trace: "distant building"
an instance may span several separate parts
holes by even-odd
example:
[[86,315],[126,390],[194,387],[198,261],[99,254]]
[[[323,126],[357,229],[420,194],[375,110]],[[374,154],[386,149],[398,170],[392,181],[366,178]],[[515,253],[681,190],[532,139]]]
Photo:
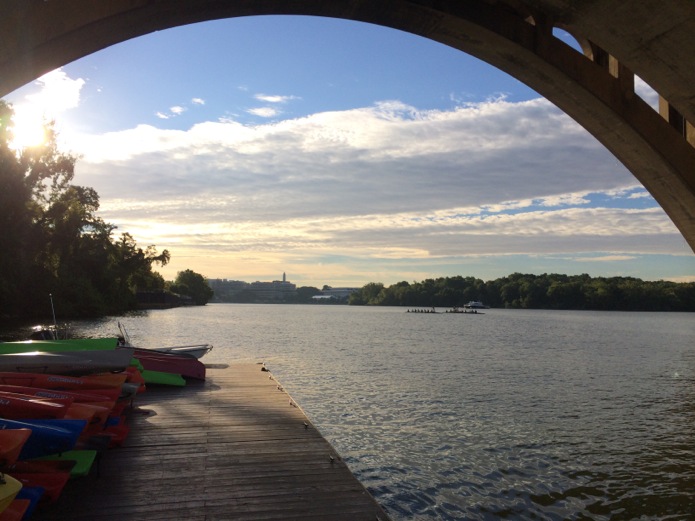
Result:
[[219,279],[208,279],[208,284],[214,292],[214,297],[210,300],[213,302],[228,302],[234,300],[234,298],[248,288],[249,284],[246,282],[237,280]]
[[351,294],[359,290],[360,288],[341,287],[337,288],[327,287],[320,293],[322,294],[312,297],[317,300],[331,299],[338,300],[347,300]]
[[[255,302],[262,303],[297,302],[297,298],[302,298],[302,295],[298,295],[296,285],[288,281],[286,273],[282,273],[282,280],[275,280],[270,282],[258,281],[251,283],[237,280],[219,279],[208,279],[208,283],[214,292],[212,302]],[[346,302],[351,294],[359,290],[360,288],[324,286],[322,293],[311,298],[315,301],[329,301]]]
[[257,302],[280,302],[290,300],[296,296],[296,285],[287,281],[285,272],[281,281],[263,282],[256,281],[250,284],[247,289],[251,291],[255,296]]

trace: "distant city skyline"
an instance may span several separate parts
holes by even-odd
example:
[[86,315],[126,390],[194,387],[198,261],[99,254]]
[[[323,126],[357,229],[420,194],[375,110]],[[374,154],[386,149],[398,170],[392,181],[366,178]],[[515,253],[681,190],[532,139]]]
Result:
[[[142,247],[152,244],[171,252],[171,264],[158,270],[169,281],[188,268],[209,278],[227,278],[231,272],[241,281],[269,280],[286,270],[298,286],[360,287],[369,282],[393,283],[459,275],[491,280],[516,272],[630,276],[648,280],[695,281],[695,255],[665,213],[634,177],[605,148],[567,116],[519,81],[461,52],[411,34],[368,24],[314,17],[262,16],[208,22],[159,32],[125,42],[73,62],[10,94],[26,144],[37,138],[30,123],[43,116],[55,118],[62,147],[79,155],[74,183],[95,188],[101,199],[100,217],[118,226],[116,233],[129,232]],[[655,107],[655,93],[637,79],[637,94]]]

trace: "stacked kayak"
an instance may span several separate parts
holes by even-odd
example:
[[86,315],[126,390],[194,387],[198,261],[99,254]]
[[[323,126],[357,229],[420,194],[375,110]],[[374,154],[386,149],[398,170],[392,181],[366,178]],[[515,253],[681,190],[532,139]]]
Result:
[[[55,374],[86,374],[90,371],[95,372],[109,371],[127,361],[139,370],[145,383],[179,386],[185,386],[187,378],[205,380],[205,365],[198,359],[213,348],[207,344],[153,348],[141,348],[133,347],[116,338],[95,339],[40,340],[0,343],[0,371],[35,372],[48,372]],[[11,353],[12,345],[22,351]]]
[[[35,509],[57,501],[70,479],[87,475],[99,451],[122,444],[129,429],[124,421],[122,398],[114,394],[114,387],[90,389],[92,394],[3,384],[0,391],[0,519],[28,519]],[[83,377],[62,377],[69,382]],[[96,386],[96,377],[91,377],[90,386]],[[36,382],[44,381],[37,377]]]
[[198,360],[213,347],[206,344],[155,349],[135,348],[114,337],[97,339],[37,340],[0,343],[0,521],[12,519],[29,519],[34,511],[58,501],[63,490],[71,480],[87,476],[99,453],[122,444],[130,431],[125,418],[125,411],[138,394],[145,391],[147,385],[185,386],[188,379],[205,380],[205,366]]

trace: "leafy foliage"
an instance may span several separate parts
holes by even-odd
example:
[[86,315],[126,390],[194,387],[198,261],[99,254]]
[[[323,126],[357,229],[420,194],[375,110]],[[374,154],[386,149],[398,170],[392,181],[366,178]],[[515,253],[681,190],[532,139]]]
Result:
[[387,288],[379,283],[370,283],[351,295],[349,304],[358,305],[433,306],[444,307],[460,306],[472,300],[480,300],[492,307],[536,309],[649,311],[695,311],[695,283],[678,283],[666,281],[646,281],[630,277],[593,278],[586,274],[572,276],[557,274],[545,274],[539,275],[514,273],[508,276],[486,282],[472,277],[450,277],[431,279],[412,283],[400,282]]
[[169,253],[165,250],[159,255],[153,245],[141,250],[129,234],[123,233],[118,240],[111,239],[115,226],[105,222],[95,214],[99,208],[99,196],[93,188],[72,185],[76,157],[59,152],[56,143],[56,134],[52,123],[46,123],[46,142],[41,145],[17,151],[11,148],[13,111],[9,105],[0,100],[0,317],[42,317],[50,315],[49,293],[53,295],[61,317],[82,316],[96,316],[120,313],[136,307],[135,294],[136,289],[162,289],[165,281],[151,269],[154,263],[165,265],[169,260]]
[[169,290],[177,294],[191,297],[196,305],[205,305],[213,295],[213,291],[210,287],[206,279],[201,275],[189,269],[178,273],[175,281],[170,285]]

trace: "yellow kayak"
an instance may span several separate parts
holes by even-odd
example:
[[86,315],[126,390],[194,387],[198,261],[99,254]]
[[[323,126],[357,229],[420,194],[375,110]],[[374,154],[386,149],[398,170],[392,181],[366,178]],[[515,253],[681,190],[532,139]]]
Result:
[[9,475],[0,473],[0,512],[4,511],[12,502],[22,487],[22,483]]

